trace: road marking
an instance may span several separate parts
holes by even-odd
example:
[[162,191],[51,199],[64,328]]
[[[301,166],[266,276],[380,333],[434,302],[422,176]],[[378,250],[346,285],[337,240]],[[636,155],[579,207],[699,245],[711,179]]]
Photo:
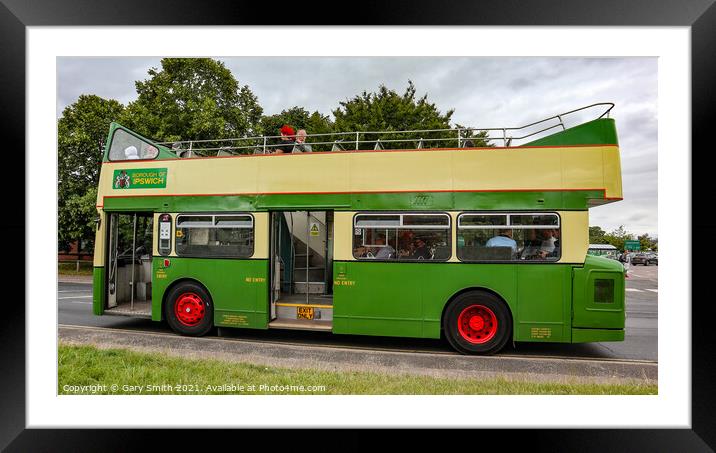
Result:
[[60,297],[58,298],[59,300],[70,299],[90,298],[94,297],[91,295],[87,295],[89,296],[78,296]]
[[658,293],[658,289],[646,289],[646,291],[650,291],[653,292]]
[[633,288],[626,288],[626,291],[637,292],[642,292],[642,290]]

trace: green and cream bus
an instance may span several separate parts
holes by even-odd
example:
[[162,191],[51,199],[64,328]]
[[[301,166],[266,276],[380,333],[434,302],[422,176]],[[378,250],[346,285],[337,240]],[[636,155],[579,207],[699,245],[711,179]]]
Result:
[[[495,353],[508,342],[578,342],[623,341],[625,322],[625,279],[621,263],[587,254],[590,208],[622,199],[620,156],[614,120],[608,117],[613,104],[596,104],[520,127],[487,129],[491,147],[469,147],[470,130],[355,132],[308,136],[315,152],[272,153],[274,136],[170,143],[157,143],[113,122],[110,128],[100,178],[97,201],[98,219],[95,245],[93,313],[97,315],[122,315],[164,320],[179,334],[201,336],[215,327],[318,330],[342,334],[435,338],[443,336],[461,353]],[[597,118],[569,126],[565,118],[600,108]]]

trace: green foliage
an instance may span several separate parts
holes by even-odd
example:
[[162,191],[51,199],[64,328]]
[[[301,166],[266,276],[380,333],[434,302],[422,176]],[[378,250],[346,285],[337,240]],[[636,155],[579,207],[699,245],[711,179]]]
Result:
[[606,237],[605,238],[606,233],[601,227],[597,226],[589,226],[589,244],[608,244]]
[[[495,143],[491,141],[488,141],[489,136],[487,131],[477,131],[473,129],[469,129],[469,130],[461,132],[461,137],[466,141],[472,142],[472,147],[494,147]],[[456,123],[456,128],[461,129],[467,128],[468,127]],[[501,142],[497,142],[501,144]],[[461,146],[465,146],[464,144]]]
[[[287,124],[291,126],[296,130],[305,129],[309,135],[314,134],[321,134],[333,132],[333,123],[327,115],[322,115],[317,111],[310,113],[305,109],[299,106],[295,106],[278,114],[261,117],[260,128],[263,135],[274,136],[279,135],[279,130],[282,125]],[[309,137],[308,142],[322,142],[333,141],[329,136],[321,137]],[[313,147],[314,151],[330,150],[331,145],[318,145]]]
[[111,121],[117,120],[124,108],[117,100],[106,100],[94,95],[81,95],[76,102],[65,108],[58,122],[58,179],[60,195],[83,194],[88,187],[93,187],[98,183],[105,142]]
[[95,207],[96,187],[98,183],[105,143],[111,121],[116,121],[123,111],[125,107],[115,100],[107,100],[94,95],[81,95],[76,102],[65,108],[58,122],[58,228],[59,244],[63,249],[71,242],[79,238],[91,239],[94,235],[84,236],[89,230],[86,226],[92,223],[96,215]]
[[634,240],[634,234],[627,232],[622,224],[620,227],[604,236],[605,242],[614,246],[620,251],[624,251],[625,243],[626,240]]
[[162,69],[151,68],[148,72],[150,79],[135,82],[138,95],[137,100],[129,104],[120,122],[138,133],[159,141],[218,139],[257,135],[259,123],[263,110],[248,86],[241,86],[222,62],[208,58],[165,58],[161,60]]
[[79,272],[77,269],[77,264],[75,261],[59,262],[58,265],[58,274],[66,276],[68,275],[73,276],[93,276],[93,262],[80,262],[79,267]]
[[[60,343],[58,350],[58,394],[93,394],[90,387],[84,389],[79,386],[96,386],[95,394],[357,394],[433,394],[437,395],[496,394],[657,394],[657,384],[647,379],[598,384],[581,381],[577,378],[538,382],[500,377],[494,378],[464,378],[421,376],[396,373],[337,370],[331,371],[308,368],[285,368],[224,360],[187,358],[157,353],[138,352],[124,349],[102,349],[92,346],[79,346]],[[309,391],[291,390],[288,385],[303,386]],[[274,386],[285,386],[287,390],[279,390]],[[138,386],[134,390],[122,386]],[[237,388],[225,387],[233,383]]]
[[96,209],[97,187],[91,187],[83,194],[71,194],[65,201],[58,213],[58,234],[60,244],[64,246],[70,242],[79,239],[84,239],[90,242],[86,250],[92,250],[96,224],[95,221],[98,217]]
[[[416,98],[416,90],[412,81],[408,81],[408,86],[402,95],[381,85],[376,93],[365,92],[346,101],[340,102],[340,107],[333,111],[335,119],[334,128],[338,132],[361,131],[394,131],[405,130],[450,129],[450,118],[455,110],[450,110],[443,114],[439,111],[434,103],[427,102],[427,94],[420,98]],[[361,136],[362,140],[374,141],[379,138],[386,139],[410,139],[411,141],[386,144],[385,148],[414,148],[419,137],[414,134],[385,134],[381,136],[374,134],[366,134]],[[441,138],[455,138],[451,145],[448,141],[441,142],[427,142],[424,147],[436,147],[455,146],[457,141],[457,134],[433,133],[425,133],[422,139]],[[360,147],[364,149],[372,147],[372,143],[363,143]]]
[[643,234],[637,237],[640,242],[640,247],[642,251],[648,251],[646,250],[657,252],[658,250],[658,239],[656,238],[650,237],[648,233]]

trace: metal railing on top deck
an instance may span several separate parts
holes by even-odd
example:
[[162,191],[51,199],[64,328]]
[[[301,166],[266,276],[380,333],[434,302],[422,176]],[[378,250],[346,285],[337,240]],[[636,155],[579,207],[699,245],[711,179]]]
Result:
[[[365,131],[307,134],[306,144],[316,147],[329,146],[331,151],[365,150],[371,148],[375,150],[386,149],[386,145],[391,143],[400,144],[411,142],[415,143],[414,149],[421,149],[431,147],[449,147],[450,143],[455,143],[457,148],[465,147],[469,140],[484,140],[490,144],[501,141],[503,147],[510,147],[513,141],[523,140],[559,128],[566,129],[564,117],[596,107],[605,106],[606,110],[591,120],[608,117],[615,103],[596,103],[539,120],[529,124],[517,127],[484,128],[479,127],[440,129],[386,131]],[[212,156],[247,154],[264,154],[271,153],[273,148],[283,148],[294,145],[277,143],[281,135],[236,138],[159,142],[157,143],[168,146],[181,157],[191,157],[195,155],[205,157]],[[472,137],[472,132],[488,132],[486,137]],[[326,138],[324,137],[336,138],[328,141],[309,141],[309,139]],[[399,134],[410,135],[410,138],[390,138]],[[496,132],[501,136],[494,137],[489,135]],[[533,131],[528,131],[532,127],[540,129]],[[523,131],[521,135],[514,135],[518,131]],[[370,144],[369,147],[360,147],[364,144]],[[554,122],[551,126],[544,123]]]

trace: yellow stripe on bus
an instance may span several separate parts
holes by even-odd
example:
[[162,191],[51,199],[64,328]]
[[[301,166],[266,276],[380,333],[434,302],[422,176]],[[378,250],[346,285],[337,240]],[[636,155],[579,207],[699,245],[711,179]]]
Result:
[[[390,152],[321,153],[286,155],[252,156],[228,158],[185,159],[135,162],[127,161],[103,164],[98,193],[98,206],[102,205],[105,196],[210,195],[239,195],[301,193],[327,193],[465,191],[586,190],[605,189],[606,198],[622,198],[622,188],[618,146],[604,146],[475,149]],[[166,188],[112,189],[112,178],[114,169],[155,168],[168,168]]]

